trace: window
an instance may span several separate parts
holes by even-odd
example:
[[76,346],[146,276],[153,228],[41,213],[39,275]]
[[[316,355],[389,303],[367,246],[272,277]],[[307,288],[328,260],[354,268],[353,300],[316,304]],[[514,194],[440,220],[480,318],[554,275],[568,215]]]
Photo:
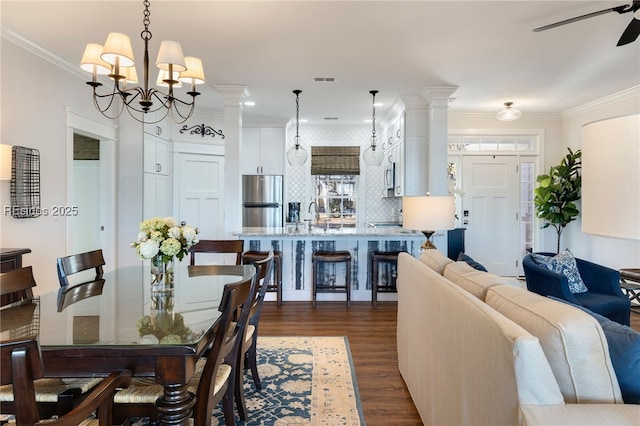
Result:
[[314,196],[315,207],[318,214],[320,224],[326,224],[331,227],[355,227],[357,222],[356,189],[357,175],[316,175],[314,185],[315,185]]
[[455,151],[466,151],[470,152],[489,151],[530,152],[535,149],[535,136],[508,136],[504,135],[498,136],[485,135],[481,136],[456,136],[450,135],[448,139],[448,149],[450,152]]

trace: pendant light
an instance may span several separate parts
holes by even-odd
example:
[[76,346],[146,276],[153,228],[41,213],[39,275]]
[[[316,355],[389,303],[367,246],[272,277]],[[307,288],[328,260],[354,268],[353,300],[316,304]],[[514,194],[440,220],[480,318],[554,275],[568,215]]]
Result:
[[372,133],[370,146],[366,149],[363,155],[364,162],[368,165],[373,166],[378,166],[382,164],[383,159],[384,155],[381,148],[377,146],[376,130],[375,117],[375,95],[379,92],[376,90],[371,90],[370,93],[372,96]]
[[299,94],[303,91],[299,90],[293,90],[293,92],[296,96],[296,133],[294,139],[295,145],[287,150],[287,157],[288,163],[292,166],[300,166],[304,164],[308,156],[307,150],[300,144],[299,129]]
[[518,119],[522,115],[521,111],[516,109],[512,107],[513,102],[505,102],[504,104],[505,108],[498,112],[496,116],[498,120],[505,121],[513,121]]

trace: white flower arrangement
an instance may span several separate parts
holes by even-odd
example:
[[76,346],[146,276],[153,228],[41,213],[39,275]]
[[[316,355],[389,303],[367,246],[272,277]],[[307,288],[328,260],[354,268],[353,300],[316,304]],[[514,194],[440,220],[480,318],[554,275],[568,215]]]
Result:
[[144,221],[140,223],[140,231],[135,242],[130,245],[135,248],[140,259],[145,260],[161,255],[164,263],[168,262],[175,256],[181,261],[188,252],[189,248],[198,242],[198,229],[187,225],[179,226],[174,217],[168,217],[162,218],[156,217]]

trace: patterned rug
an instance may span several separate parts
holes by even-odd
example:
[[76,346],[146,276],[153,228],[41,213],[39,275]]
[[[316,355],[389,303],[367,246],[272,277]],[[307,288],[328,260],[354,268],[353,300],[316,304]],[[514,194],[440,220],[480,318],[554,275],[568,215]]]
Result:
[[[365,425],[348,341],[346,337],[258,337],[258,369],[263,389],[256,393],[250,373],[246,370],[244,383],[246,404],[248,412],[248,421],[242,423],[236,415],[236,424],[240,426],[272,426],[325,425],[329,426],[346,425],[350,426]],[[225,424],[220,403],[213,413],[212,426]],[[144,425],[146,422],[137,422],[136,425]]]

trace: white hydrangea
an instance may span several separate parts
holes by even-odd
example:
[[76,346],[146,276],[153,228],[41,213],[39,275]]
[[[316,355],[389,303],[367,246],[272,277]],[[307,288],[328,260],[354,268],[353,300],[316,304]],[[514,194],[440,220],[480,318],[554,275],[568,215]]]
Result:
[[143,242],[138,246],[139,250],[139,255],[145,259],[149,259],[157,255],[159,251],[159,243],[154,240],[150,239]]
[[168,233],[169,237],[176,239],[180,239],[181,235],[180,227],[174,226],[170,228],[169,227]]
[[148,239],[148,235],[146,232],[140,231],[137,236],[136,243],[140,244]]
[[194,244],[198,242],[197,235],[197,233],[195,229],[189,226],[184,226],[182,232],[183,235],[188,245],[189,244]]

